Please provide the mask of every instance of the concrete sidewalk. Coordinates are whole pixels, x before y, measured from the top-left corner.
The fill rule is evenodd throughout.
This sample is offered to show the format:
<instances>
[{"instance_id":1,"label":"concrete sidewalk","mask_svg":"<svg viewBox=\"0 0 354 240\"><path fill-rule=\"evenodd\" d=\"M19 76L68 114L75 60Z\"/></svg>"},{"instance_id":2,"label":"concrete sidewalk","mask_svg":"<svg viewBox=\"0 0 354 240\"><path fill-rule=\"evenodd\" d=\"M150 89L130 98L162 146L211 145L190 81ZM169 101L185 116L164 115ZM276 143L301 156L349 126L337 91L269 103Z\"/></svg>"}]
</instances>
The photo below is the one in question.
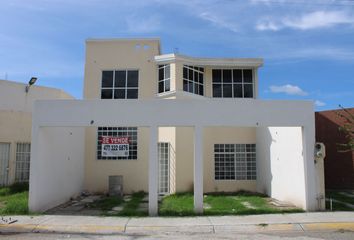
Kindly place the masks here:
<instances>
[{"instance_id":1,"label":"concrete sidewalk","mask_svg":"<svg viewBox=\"0 0 354 240\"><path fill-rule=\"evenodd\" d=\"M225 216L193 217L152 217L136 218L114 217L67 216L50 215L34 216L8 216L0 218L0 233L49 233L75 233L98 234L121 234L166 232L210 233L233 232L247 232L262 233L273 231L298 231L302 232L313 231L354 231L354 212L319 212L316 213L276 214L241 216Z\"/></svg>"}]
</instances>

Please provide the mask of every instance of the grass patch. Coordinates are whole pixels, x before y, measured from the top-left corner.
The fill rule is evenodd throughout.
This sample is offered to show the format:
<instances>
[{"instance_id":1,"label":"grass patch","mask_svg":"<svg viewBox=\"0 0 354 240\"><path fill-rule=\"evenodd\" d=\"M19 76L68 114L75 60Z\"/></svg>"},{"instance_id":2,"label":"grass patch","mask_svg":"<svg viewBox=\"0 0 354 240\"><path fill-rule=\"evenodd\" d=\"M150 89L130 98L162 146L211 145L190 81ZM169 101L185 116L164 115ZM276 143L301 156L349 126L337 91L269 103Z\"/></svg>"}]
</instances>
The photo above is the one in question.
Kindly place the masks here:
<instances>
[{"instance_id":1,"label":"grass patch","mask_svg":"<svg viewBox=\"0 0 354 240\"><path fill-rule=\"evenodd\" d=\"M283 209L279 209L269 205L264 195L254 194L247 192L231 193L222 194L209 194L204 197L204 206L208 206L204 210L203 215L237 215L256 214L279 213L304 212L302 210L297 208ZM159 214L163 216L191 216L195 215L193 205L193 193L180 193L167 196L163 199L159 209Z\"/></svg>"},{"instance_id":2,"label":"grass patch","mask_svg":"<svg viewBox=\"0 0 354 240\"><path fill-rule=\"evenodd\" d=\"M0 214L2 215L19 214L28 214L28 184L18 183L16 183L11 186L7 187L4 187L0 188Z\"/></svg>"},{"instance_id":3,"label":"grass patch","mask_svg":"<svg viewBox=\"0 0 354 240\"><path fill-rule=\"evenodd\" d=\"M103 211L109 211L114 207L119 206L123 201L123 199L119 197L115 196L111 196L104 198L89 204L89 208L94 208L99 209Z\"/></svg>"},{"instance_id":4,"label":"grass patch","mask_svg":"<svg viewBox=\"0 0 354 240\"><path fill-rule=\"evenodd\" d=\"M326 198L330 198L335 199L339 201L347 203L352 204L354 205L354 198L343 194L340 192L344 192L342 191L326 191Z\"/></svg>"},{"instance_id":5,"label":"grass patch","mask_svg":"<svg viewBox=\"0 0 354 240\"><path fill-rule=\"evenodd\" d=\"M159 215L164 216L188 216L195 215L194 210L194 205L193 194L191 193L177 193L164 197L159 207Z\"/></svg>"},{"instance_id":6,"label":"grass patch","mask_svg":"<svg viewBox=\"0 0 354 240\"><path fill-rule=\"evenodd\" d=\"M118 216L146 216L147 214L148 213L144 211L140 211L138 208L143 199L146 195L146 193L142 191L138 191L140 192L133 193L130 201L126 202L121 212L119 212Z\"/></svg>"}]
</instances>

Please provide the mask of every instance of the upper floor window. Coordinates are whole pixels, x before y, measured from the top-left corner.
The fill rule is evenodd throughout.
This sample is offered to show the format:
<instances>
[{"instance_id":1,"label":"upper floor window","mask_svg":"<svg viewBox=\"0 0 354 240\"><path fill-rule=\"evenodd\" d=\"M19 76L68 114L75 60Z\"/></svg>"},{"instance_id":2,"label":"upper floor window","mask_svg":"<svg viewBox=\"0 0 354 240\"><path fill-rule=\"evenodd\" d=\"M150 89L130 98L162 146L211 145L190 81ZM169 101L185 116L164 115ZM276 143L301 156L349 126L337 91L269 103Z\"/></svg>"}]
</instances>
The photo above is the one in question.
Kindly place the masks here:
<instances>
[{"instance_id":1,"label":"upper floor window","mask_svg":"<svg viewBox=\"0 0 354 240\"><path fill-rule=\"evenodd\" d=\"M213 89L213 97L220 98L253 98L254 92L253 73L252 69L213 69L212 73Z\"/></svg>"},{"instance_id":2,"label":"upper floor window","mask_svg":"<svg viewBox=\"0 0 354 240\"><path fill-rule=\"evenodd\" d=\"M185 65L183 67L183 90L192 93L204 96L204 68L200 67L197 67Z\"/></svg>"},{"instance_id":3,"label":"upper floor window","mask_svg":"<svg viewBox=\"0 0 354 240\"><path fill-rule=\"evenodd\" d=\"M166 65L159 65L158 68L158 93L160 93L170 91L170 65L168 64L164 64Z\"/></svg>"},{"instance_id":4,"label":"upper floor window","mask_svg":"<svg viewBox=\"0 0 354 240\"><path fill-rule=\"evenodd\" d=\"M138 70L117 70L115 71L102 71L101 95L101 99L138 99L138 84L139 74Z\"/></svg>"}]
</instances>

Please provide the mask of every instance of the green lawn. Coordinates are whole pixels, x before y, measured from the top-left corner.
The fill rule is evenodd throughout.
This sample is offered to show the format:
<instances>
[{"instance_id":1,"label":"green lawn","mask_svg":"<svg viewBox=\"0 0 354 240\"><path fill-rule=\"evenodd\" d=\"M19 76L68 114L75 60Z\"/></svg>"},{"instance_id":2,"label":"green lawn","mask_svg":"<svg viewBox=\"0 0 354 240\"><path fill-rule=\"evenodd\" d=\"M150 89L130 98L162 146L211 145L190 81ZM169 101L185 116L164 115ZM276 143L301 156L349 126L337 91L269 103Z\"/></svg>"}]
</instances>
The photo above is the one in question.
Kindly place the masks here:
<instances>
[{"instance_id":1,"label":"green lawn","mask_svg":"<svg viewBox=\"0 0 354 240\"><path fill-rule=\"evenodd\" d=\"M28 184L15 184L9 187L4 187L0 188L0 215L21 214L28 214Z\"/></svg>"},{"instance_id":2,"label":"green lawn","mask_svg":"<svg viewBox=\"0 0 354 240\"><path fill-rule=\"evenodd\" d=\"M331 190L333 191L326 191L326 198L329 199L337 200L341 202L350 204L354 205L354 198L340 193L344 191ZM332 201L332 211L354 211L354 209L344 204L337 202ZM328 199L326 202L326 209L329 210L330 210L330 202Z\"/></svg>"},{"instance_id":3,"label":"green lawn","mask_svg":"<svg viewBox=\"0 0 354 240\"><path fill-rule=\"evenodd\" d=\"M302 212L302 210L297 208L283 209L278 209L268 204L267 200L264 196L257 194L252 194L241 192L240 193L228 194L220 194L204 195L204 211L203 215L235 215L258 214L274 213L297 212ZM193 193L178 193L180 194L175 194L164 197L159 209L159 214L163 216L190 216L195 215L193 208Z\"/></svg>"},{"instance_id":4,"label":"green lawn","mask_svg":"<svg viewBox=\"0 0 354 240\"><path fill-rule=\"evenodd\" d=\"M89 207L99 209L103 211L102 215L107 216L147 216L147 211L145 212L139 210L139 205L142 201L143 199L146 195L146 193L142 191L134 193L133 193L130 200L126 202L125 203L123 199L116 196L106 197L102 199L90 204ZM122 206L124 208L118 213L110 213L112 209L113 208L118 206Z\"/></svg>"}]
</instances>

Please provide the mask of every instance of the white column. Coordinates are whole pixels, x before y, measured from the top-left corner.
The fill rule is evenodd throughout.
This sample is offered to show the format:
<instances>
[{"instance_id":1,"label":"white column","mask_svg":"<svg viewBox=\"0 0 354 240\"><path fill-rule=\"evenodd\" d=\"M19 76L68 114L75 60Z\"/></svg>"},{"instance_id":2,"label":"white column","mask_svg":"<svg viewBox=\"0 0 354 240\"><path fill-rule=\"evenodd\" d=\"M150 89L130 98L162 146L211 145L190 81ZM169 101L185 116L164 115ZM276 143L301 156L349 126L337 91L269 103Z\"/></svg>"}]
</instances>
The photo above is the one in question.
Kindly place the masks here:
<instances>
[{"instance_id":1,"label":"white column","mask_svg":"<svg viewBox=\"0 0 354 240\"><path fill-rule=\"evenodd\" d=\"M194 211L197 213L203 213L203 128L200 126L195 126L194 131Z\"/></svg>"},{"instance_id":2,"label":"white column","mask_svg":"<svg viewBox=\"0 0 354 240\"><path fill-rule=\"evenodd\" d=\"M304 159L304 171L305 183L306 199L305 210L310 211L317 210L317 201L316 175L314 163L314 151L315 139L315 135L314 120L310 126L302 127L303 161Z\"/></svg>"},{"instance_id":3,"label":"white column","mask_svg":"<svg viewBox=\"0 0 354 240\"><path fill-rule=\"evenodd\" d=\"M156 216L158 213L158 154L157 150L158 136L158 130L157 126L150 126L150 131L149 152L149 215L152 216Z\"/></svg>"}]
</instances>

